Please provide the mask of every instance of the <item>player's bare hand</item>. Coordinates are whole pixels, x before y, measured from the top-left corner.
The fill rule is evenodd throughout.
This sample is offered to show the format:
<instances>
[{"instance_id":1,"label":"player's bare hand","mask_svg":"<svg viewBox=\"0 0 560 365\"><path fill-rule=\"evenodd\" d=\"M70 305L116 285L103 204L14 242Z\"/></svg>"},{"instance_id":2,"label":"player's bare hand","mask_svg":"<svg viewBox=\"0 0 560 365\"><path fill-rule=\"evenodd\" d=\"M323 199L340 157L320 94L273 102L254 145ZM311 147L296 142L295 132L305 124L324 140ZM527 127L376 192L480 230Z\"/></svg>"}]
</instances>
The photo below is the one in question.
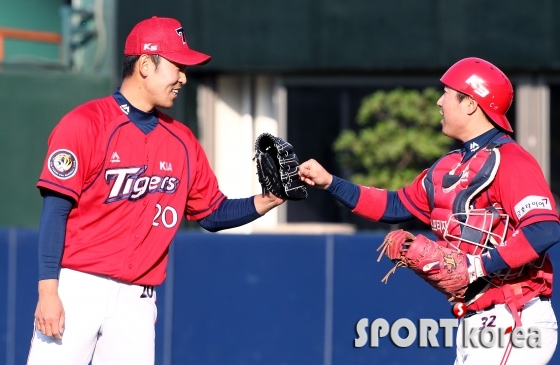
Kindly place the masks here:
<instances>
[{"instance_id":1,"label":"player's bare hand","mask_svg":"<svg viewBox=\"0 0 560 365\"><path fill-rule=\"evenodd\" d=\"M325 170L316 160L310 159L299 166L298 174L299 174L301 180L308 185L313 186L319 189L326 189L332 183L333 177L330 173Z\"/></svg>"},{"instance_id":2,"label":"player's bare hand","mask_svg":"<svg viewBox=\"0 0 560 365\"><path fill-rule=\"evenodd\" d=\"M39 298L35 313L35 323L36 329L40 331L43 335L56 338L58 340L62 340L62 336L65 324L65 314L63 306L58 294L58 280L53 279L39 281Z\"/></svg>"},{"instance_id":3,"label":"player's bare hand","mask_svg":"<svg viewBox=\"0 0 560 365\"><path fill-rule=\"evenodd\" d=\"M271 193L256 195L254 199L255 208L260 215L264 215L265 214L272 209L284 203L285 199L278 197Z\"/></svg>"}]
</instances>

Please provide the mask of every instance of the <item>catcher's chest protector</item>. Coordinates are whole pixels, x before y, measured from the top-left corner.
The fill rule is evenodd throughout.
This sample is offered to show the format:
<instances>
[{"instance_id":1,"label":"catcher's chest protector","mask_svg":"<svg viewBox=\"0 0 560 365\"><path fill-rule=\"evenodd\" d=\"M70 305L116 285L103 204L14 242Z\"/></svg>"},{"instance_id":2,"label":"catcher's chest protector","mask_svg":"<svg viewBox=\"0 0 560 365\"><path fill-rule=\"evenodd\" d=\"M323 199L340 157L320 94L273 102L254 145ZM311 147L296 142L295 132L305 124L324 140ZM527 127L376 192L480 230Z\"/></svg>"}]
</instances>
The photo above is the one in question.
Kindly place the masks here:
<instances>
[{"instance_id":1,"label":"catcher's chest protector","mask_svg":"<svg viewBox=\"0 0 560 365\"><path fill-rule=\"evenodd\" d=\"M458 151L451 152L438 160L429 170L425 178L424 183L431 209L431 229L440 240L444 240L456 247L461 246L459 241L463 238L469 241L481 242L484 238L481 231L494 231L499 228L503 234L507 228L507 218L496 209L496 202L482 201L487 199L480 197L477 205L484 209L475 209L471 206L473 199L492 183L498 170L500 162L499 145L513 141L508 138L492 144L478 152L467 161L462 163L462 154ZM469 245L460 248L466 253L477 254L477 245ZM478 230L472 230L468 228L474 224L479 225ZM478 213L485 210L489 213ZM502 242L494 242L499 245Z\"/></svg>"},{"instance_id":2,"label":"catcher's chest protector","mask_svg":"<svg viewBox=\"0 0 560 365\"><path fill-rule=\"evenodd\" d=\"M440 244L446 242L448 246L470 254L480 254L504 243L508 235L509 217L503 211L499 203L491 201L489 195L483 193L494 180L500 164L499 145L514 141L505 137L493 143L478 152L466 162L461 164L462 154L457 151L445 155L430 168L424 180L424 184L428 197L431 210L431 227ZM547 257L543 256L532 263L515 269L505 269L470 285L465 296L465 301L470 309L480 309L493 303L506 303L513 314L517 326L522 325L517 311L532 298L544 292L551 286L550 275L551 270Z\"/></svg>"}]
</instances>

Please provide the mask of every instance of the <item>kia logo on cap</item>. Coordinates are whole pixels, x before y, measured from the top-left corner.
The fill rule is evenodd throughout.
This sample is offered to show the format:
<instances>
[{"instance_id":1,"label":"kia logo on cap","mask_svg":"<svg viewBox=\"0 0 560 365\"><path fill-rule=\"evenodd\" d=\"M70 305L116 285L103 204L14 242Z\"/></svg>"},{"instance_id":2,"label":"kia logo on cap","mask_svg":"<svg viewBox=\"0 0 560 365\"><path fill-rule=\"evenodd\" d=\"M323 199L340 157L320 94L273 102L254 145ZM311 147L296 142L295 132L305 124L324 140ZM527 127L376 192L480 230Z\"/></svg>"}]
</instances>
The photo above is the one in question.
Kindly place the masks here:
<instances>
[{"instance_id":1,"label":"kia logo on cap","mask_svg":"<svg viewBox=\"0 0 560 365\"><path fill-rule=\"evenodd\" d=\"M145 43L143 46L143 50L146 51L157 51L158 49L158 45L156 44L149 43Z\"/></svg>"}]
</instances>

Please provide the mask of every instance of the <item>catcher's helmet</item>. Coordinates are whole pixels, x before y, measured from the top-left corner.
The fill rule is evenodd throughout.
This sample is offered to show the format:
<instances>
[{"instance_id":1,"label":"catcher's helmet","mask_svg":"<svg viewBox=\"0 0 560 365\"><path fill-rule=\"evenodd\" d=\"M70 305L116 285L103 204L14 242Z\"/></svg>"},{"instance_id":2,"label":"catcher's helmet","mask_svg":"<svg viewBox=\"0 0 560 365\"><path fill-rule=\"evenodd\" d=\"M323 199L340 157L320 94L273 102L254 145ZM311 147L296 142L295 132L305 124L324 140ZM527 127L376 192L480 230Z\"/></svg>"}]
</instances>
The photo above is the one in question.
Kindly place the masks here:
<instances>
[{"instance_id":1,"label":"catcher's helmet","mask_svg":"<svg viewBox=\"0 0 560 365\"><path fill-rule=\"evenodd\" d=\"M505 115L513 100L513 88L511 82L503 72L491 63L482 59L472 57L460 60L449 68L440 80L447 86L470 96L477 102L490 119L507 132L514 132Z\"/></svg>"}]
</instances>

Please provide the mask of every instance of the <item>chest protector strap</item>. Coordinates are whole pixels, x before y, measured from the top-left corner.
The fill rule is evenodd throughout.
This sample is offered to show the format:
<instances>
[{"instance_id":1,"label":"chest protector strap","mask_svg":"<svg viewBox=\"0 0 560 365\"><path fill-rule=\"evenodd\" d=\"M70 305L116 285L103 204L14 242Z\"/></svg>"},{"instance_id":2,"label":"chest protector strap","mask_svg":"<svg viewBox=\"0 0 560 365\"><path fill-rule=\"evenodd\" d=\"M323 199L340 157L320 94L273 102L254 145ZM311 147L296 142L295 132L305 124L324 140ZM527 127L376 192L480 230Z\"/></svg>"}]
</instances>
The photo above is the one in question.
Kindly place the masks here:
<instances>
[{"instance_id":1,"label":"chest protector strap","mask_svg":"<svg viewBox=\"0 0 560 365\"><path fill-rule=\"evenodd\" d=\"M536 297L552 286L552 274L538 269L532 266L529 271L532 280L535 284L527 286L522 283L505 284L501 288L504 298L505 303L512 314L515 321L515 328L520 327L522 324L519 312L523 307L526 304L532 299ZM529 289L524 295L523 292L524 288ZM541 283L536 285L536 283Z\"/></svg>"},{"instance_id":2,"label":"chest protector strap","mask_svg":"<svg viewBox=\"0 0 560 365\"><path fill-rule=\"evenodd\" d=\"M500 154L497 148L505 143L514 141L509 138L502 138L479 151L466 162L462 163L462 155L457 151L453 151L439 159L428 171L423 182L431 212L432 228L436 236L449 242L449 239L467 242L482 242L483 234L477 225L476 219L487 221L498 220L499 215L493 207L484 208L484 213L481 219L477 218L480 214L474 214L470 207L473 199L492 183L498 170L500 162ZM442 226L445 230L445 235L441 230Z\"/></svg>"},{"instance_id":3,"label":"chest protector strap","mask_svg":"<svg viewBox=\"0 0 560 365\"><path fill-rule=\"evenodd\" d=\"M511 138L502 138L490 144L480 151L467 162L469 170L471 169L470 162L482 152L489 154L481 166L473 167L474 177L468 176L465 178L463 174L456 175L451 173L456 169L462 166L460 159L462 158L459 150L453 151L442 157L431 166L424 180L424 184L428 197L429 204L431 211L442 203L436 196L436 189L441 189L444 193L449 193L453 190L459 190L456 194L444 194L452 198L452 202L448 197L444 203L445 208L451 208L452 212L464 214L468 213L471 200L493 181L497 172L500 161L500 157L499 152L495 149L506 143L514 142ZM441 161L453 156L456 161L456 166L448 168L452 171L444 173L443 177L434 179L434 174ZM465 187L460 186L463 179L469 182Z\"/></svg>"}]
</instances>

